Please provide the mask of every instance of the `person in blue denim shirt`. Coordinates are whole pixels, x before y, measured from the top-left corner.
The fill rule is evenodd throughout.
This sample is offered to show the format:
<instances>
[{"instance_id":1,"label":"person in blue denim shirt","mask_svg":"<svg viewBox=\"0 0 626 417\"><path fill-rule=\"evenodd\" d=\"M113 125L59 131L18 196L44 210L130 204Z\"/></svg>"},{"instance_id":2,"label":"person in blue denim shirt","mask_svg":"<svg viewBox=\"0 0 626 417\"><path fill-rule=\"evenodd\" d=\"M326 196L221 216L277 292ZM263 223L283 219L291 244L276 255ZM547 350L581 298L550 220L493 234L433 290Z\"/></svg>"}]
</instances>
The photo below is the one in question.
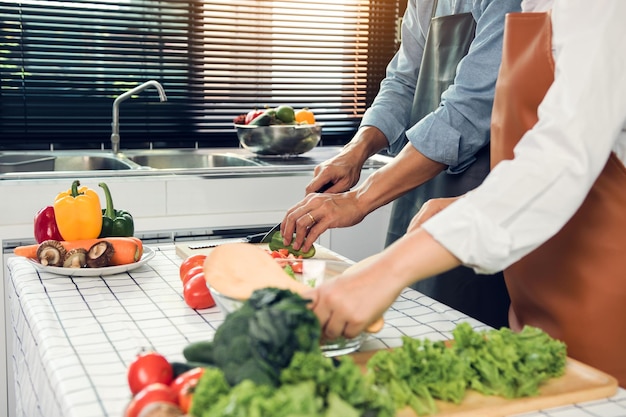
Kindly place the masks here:
<instances>
[{"instance_id":1,"label":"person in blue denim shirt","mask_svg":"<svg viewBox=\"0 0 626 417\"><path fill-rule=\"evenodd\" d=\"M496 80L501 58L504 18L507 13L521 11L521 0L409 0L402 22L402 43L387 68L386 76L373 103L365 113L357 133L338 155L316 166L313 179L306 188L306 197L287 211L280 228L286 243L307 250L322 233L330 228L353 226L363 220L366 215L394 200L387 241L388 245L405 233L411 219L424 203L432 198L458 196L480 184L489 171L490 119ZM415 284L414 288L494 327L506 326L509 301L502 275L478 276L469 268L460 267L450 272ZM468 17L474 26L463 31L472 31L468 47L459 61L447 62L446 50L436 50L441 43L438 39L429 41L429 30L441 19L453 19ZM419 78L426 70L429 63L436 79L450 77L450 84L435 94L434 109L422 106L416 113L416 101L422 94L418 88ZM384 150L394 156L393 161L377 171L356 187L364 163L371 155ZM444 38L457 27L445 26L438 35ZM324 186L327 191L318 193Z\"/></svg>"}]
</instances>

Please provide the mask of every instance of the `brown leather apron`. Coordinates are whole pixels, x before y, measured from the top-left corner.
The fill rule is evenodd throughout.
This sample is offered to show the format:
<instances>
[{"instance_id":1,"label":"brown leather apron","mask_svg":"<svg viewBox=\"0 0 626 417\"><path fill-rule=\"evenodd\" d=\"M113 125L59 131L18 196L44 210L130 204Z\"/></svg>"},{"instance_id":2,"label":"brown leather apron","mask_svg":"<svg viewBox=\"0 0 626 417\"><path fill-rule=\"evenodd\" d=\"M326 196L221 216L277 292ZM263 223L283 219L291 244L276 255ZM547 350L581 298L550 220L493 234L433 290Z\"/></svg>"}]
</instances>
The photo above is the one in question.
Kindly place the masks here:
<instances>
[{"instance_id":1,"label":"brown leather apron","mask_svg":"<svg viewBox=\"0 0 626 417\"><path fill-rule=\"evenodd\" d=\"M470 12L443 16L435 16L438 1L433 3L433 12L418 76L412 109L410 125L414 124L433 111L439 106L442 94L454 81L458 64L467 53L475 36L476 22ZM476 275L471 268L461 266L452 270L415 283L412 288L483 322L497 328L507 325L507 315L509 304L509 299L502 274L484 275ZM411 220L425 202L433 198L459 196L480 185L489 172L489 146L485 146L476 154L476 161L462 173L452 175L444 172L427 182L403 195L394 201L386 241L387 246L405 234ZM404 141L395 151L399 151L406 142Z\"/></svg>"},{"instance_id":2,"label":"brown leather apron","mask_svg":"<svg viewBox=\"0 0 626 417\"><path fill-rule=\"evenodd\" d=\"M626 167L613 153L579 210L557 234L534 251L505 270L505 278L511 299L510 326L517 331L524 325L538 326L567 344L569 356L609 373L618 378L620 385L626 387L626 239ZM554 69L551 46L551 22L549 13L515 13L507 15L504 39L503 59L497 84L492 117L491 160L493 165L504 159L512 159L514 147L524 133L537 122L537 107L553 81Z\"/></svg>"}]
</instances>

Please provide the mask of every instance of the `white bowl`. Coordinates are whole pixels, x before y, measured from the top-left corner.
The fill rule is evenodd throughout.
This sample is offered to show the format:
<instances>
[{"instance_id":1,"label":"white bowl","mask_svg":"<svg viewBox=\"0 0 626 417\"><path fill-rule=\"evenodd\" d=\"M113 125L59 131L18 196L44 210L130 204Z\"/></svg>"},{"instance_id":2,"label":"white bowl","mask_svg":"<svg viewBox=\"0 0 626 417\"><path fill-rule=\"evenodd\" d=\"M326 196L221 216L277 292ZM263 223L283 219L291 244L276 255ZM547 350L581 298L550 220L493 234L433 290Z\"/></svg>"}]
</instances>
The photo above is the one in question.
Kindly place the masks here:
<instances>
[{"instance_id":1,"label":"white bowl","mask_svg":"<svg viewBox=\"0 0 626 417\"><path fill-rule=\"evenodd\" d=\"M348 268L351 264L342 261L311 258L309 259L277 259L277 262L284 267L290 266L293 270L298 264L302 265L302 272L294 273L294 278L310 287L314 287L341 274L344 270ZM351 353L359 349L361 345L367 336L366 332L352 339L340 338L335 340L322 342L321 349L325 356L332 357ZM243 304L245 300L240 300L229 297L220 293L209 285L209 288L217 305L223 313L227 315L240 308Z\"/></svg>"}]
</instances>

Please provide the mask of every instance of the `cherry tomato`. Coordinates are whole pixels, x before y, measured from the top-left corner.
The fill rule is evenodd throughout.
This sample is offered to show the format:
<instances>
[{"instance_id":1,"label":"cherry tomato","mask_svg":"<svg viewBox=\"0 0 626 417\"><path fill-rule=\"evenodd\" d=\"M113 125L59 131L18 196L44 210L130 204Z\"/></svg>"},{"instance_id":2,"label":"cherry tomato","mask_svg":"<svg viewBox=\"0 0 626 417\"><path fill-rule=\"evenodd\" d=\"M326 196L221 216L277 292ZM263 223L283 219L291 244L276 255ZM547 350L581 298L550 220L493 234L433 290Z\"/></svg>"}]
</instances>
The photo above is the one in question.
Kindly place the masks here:
<instances>
[{"instance_id":1,"label":"cherry tomato","mask_svg":"<svg viewBox=\"0 0 626 417\"><path fill-rule=\"evenodd\" d=\"M271 251L270 254L272 258L277 259L284 259L288 257L289 255L288 249L276 249L278 250Z\"/></svg>"},{"instance_id":2,"label":"cherry tomato","mask_svg":"<svg viewBox=\"0 0 626 417\"><path fill-rule=\"evenodd\" d=\"M129 404L126 410L125 417L138 417L143 409L150 404L157 402L165 403L169 403L174 405L178 405L178 397L172 388L168 385L160 383L153 383L144 388L135 395Z\"/></svg>"},{"instance_id":3,"label":"cherry tomato","mask_svg":"<svg viewBox=\"0 0 626 417\"><path fill-rule=\"evenodd\" d=\"M191 408L193 398L197 382L197 380L195 384L189 383L183 386L183 387L179 393L178 398L178 402L179 406L184 413L188 413Z\"/></svg>"},{"instance_id":4,"label":"cherry tomato","mask_svg":"<svg viewBox=\"0 0 626 417\"><path fill-rule=\"evenodd\" d=\"M299 274L303 273L303 262L293 261L292 263L291 261L291 266L294 273L299 273Z\"/></svg>"},{"instance_id":5,"label":"cherry tomato","mask_svg":"<svg viewBox=\"0 0 626 417\"><path fill-rule=\"evenodd\" d=\"M295 114L295 119L296 123L301 124L315 124L315 117L313 112L307 108L306 108L296 111Z\"/></svg>"},{"instance_id":6,"label":"cherry tomato","mask_svg":"<svg viewBox=\"0 0 626 417\"><path fill-rule=\"evenodd\" d=\"M206 369L202 367L198 367L189 370L181 374L175 379L171 382L170 387L178 394L185 385L193 382L194 386L203 374Z\"/></svg>"},{"instance_id":7,"label":"cherry tomato","mask_svg":"<svg viewBox=\"0 0 626 417\"><path fill-rule=\"evenodd\" d=\"M173 378L173 369L171 365L164 356L156 352L150 351L140 353L128 368L127 375L128 383L133 396L147 386L154 383L170 384Z\"/></svg>"},{"instance_id":8,"label":"cherry tomato","mask_svg":"<svg viewBox=\"0 0 626 417\"><path fill-rule=\"evenodd\" d=\"M198 367L185 372L173 381L170 385L177 393L179 406L183 411L184 413L188 413L191 407L191 403L195 389L199 379L200 379L204 372L204 368Z\"/></svg>"},{"instance_id":9,"label":"cherry tomato","mask_svg":"<svg viewBox=\"0 0 626 417\"><path fill-rule=\"evenodd\" d=\"M204 270L203 266L198 265L200 266L195 266L189 269L186 273L182 278L183 287L185 285L190 278L199 273L200 273L204 274Z\"/></svg>"},{"instance_id":10,"label":"cherry tomato","mask_svg":"<svg viewBox=\"0 0 626 417\"><path fill-rule=\"evenodd\" d=\"M254 109L246 114L245 120L245 124L248 124L257 117L264 113L265 110Z\"/></svg>"},{"instance_id":11,"label":"cherry tomato","mask_svg":"<svg viewBox=\"0 0 626 417\"><path fill-rule=\"evenodd\" d=\"M184 286L183 291L184 299L188 306L194 309L203 309L215 306L215 302L209 290L203 273L199 273L189 279Z\"/></svg>"},{"instance_id":12,"label":"cherry tomato","mask_svg":"<svg viewBox=\"0 0 626 417\"><path fill-rule=\"evenodd\" d=\"M179 274L181 281L187 273L188 270L196 266L203 266L204 262L206 258L206 254L194 254L186 258L182 263L179 269Z\"/></svg>"}]
</instances>

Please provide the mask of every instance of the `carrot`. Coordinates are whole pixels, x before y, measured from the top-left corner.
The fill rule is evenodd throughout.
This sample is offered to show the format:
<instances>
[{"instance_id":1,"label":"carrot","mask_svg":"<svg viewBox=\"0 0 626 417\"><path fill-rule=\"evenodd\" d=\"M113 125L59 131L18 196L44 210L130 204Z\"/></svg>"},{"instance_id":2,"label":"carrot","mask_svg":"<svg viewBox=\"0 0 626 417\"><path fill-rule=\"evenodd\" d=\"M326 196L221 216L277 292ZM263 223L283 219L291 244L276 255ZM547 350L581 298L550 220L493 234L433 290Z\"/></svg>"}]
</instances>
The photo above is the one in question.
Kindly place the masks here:
<instances>
[{"instance_id":1,"label":"carrot","mask_svg":"<svg viewBox=\"0 0 626 417\"><path fill-rule=\"evenodd\" d=\"M68 252L73 249L82 248L88 250L94 244L101 241L107 241L113 245L114 253L110 261L110 266L118 265L122 265L136 262L140 260L143 254L143 243L139 238L133 237L107 237L101 238L69 241L59 241ZM14 248L14 254L20 256L32 259L37 260L37 250L41 244L34 244L32 245L25 245Z\"/></svg>"}]
</instances>

